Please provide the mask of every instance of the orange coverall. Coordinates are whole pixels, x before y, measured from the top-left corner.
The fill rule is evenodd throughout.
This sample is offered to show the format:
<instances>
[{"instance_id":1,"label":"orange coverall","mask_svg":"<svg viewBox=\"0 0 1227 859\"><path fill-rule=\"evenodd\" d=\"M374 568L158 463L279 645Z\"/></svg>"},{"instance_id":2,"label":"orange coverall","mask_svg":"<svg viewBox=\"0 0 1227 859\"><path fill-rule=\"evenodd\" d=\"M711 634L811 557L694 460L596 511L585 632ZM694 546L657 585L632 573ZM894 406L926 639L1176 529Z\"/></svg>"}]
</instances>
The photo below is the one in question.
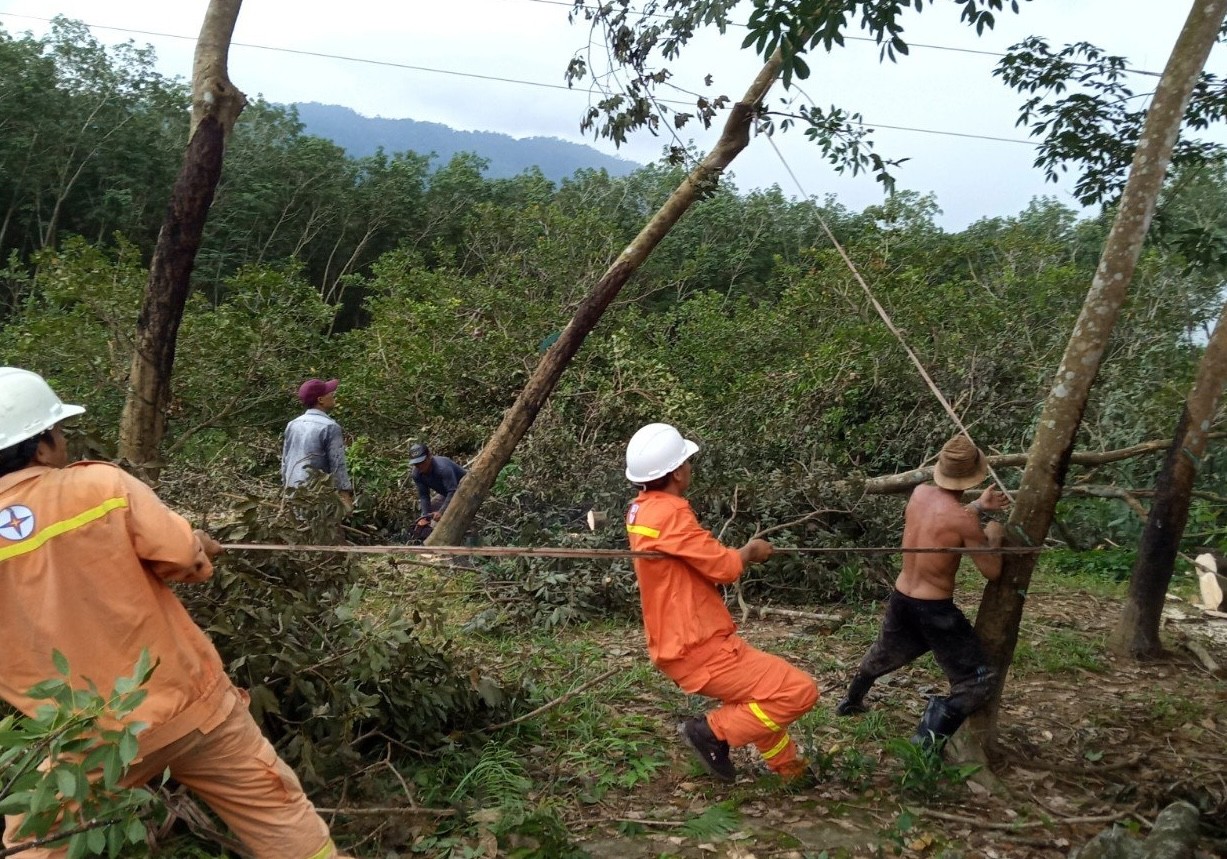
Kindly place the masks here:
<instances>
[{"instance_id":1,"label":"orange coverall","mask_svg":"<svg viewBox=\"0 0 1227 859\"><path fill-rule=\"evenodd\" d=\"M631 550L661 552L668 558L635 558L634 563L639 586L649 655L653 663L685 691L719 699L723 705L706 715L714 736L736 747L754 743L772 770L790 776L799 765L797 749L786 727L813 707L819 697L816 683L809 675L779 657L755 649L736 634L736 627L717 585L733 583L742 573L743 563L738 550L724 546L699 524L690 504L684 498L659 491L642 491L627 510L626 521Z\"/></svg>"},{"instance_id":2,"label":"orange coverall","mask_svg":"<svg viewBox=\"0 0 1227 859\"><path fill-rule=\"evenodd\" d=\"M138 735L139 753L124 782L137 786L169 768L173 777L205 800L259 859L328 859L337 855L327 827L305 795L294 773L282 762L248 711L246 694L233 686L211 641L194 622L166 582L200 582L212 576L212 566L186 520L166 507L148 486L110 464L84 461L61 469L35 465L0 477L0 697L29 715L41 704L25 694L30 687L57 674L52 661L53 648L67 657L74 686L92 680L103 695L110 695L116 678L129 675L143 648L158 664L146 686L148 696L128 718L150 725ZM65 856L66 842L56 849L32 849L21 854L36 859ZM12 847L20 818L8 817L3 843Z\"/></svg>"}]
</instances>

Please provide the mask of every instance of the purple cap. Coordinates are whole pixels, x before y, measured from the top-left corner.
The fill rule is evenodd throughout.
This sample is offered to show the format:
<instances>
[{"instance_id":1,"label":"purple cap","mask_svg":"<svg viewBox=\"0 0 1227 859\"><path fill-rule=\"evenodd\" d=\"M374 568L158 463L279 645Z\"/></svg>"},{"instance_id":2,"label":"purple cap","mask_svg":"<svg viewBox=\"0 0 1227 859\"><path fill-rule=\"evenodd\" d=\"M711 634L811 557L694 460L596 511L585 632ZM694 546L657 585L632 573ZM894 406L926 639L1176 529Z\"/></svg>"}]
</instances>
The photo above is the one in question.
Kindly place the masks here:
<instances>
[{"instance_id":1,"label":"purple cap","mask_svg":"<svg viewBox=\"0 0 1227 859\"><path fill-rule=\"evenodd\" d=\"M323 396L336 390L339 383L337 379L325 381L313 378L303 382L298 391L298 398L304 406L311 407Z\"/></svg>"}]
</instances>

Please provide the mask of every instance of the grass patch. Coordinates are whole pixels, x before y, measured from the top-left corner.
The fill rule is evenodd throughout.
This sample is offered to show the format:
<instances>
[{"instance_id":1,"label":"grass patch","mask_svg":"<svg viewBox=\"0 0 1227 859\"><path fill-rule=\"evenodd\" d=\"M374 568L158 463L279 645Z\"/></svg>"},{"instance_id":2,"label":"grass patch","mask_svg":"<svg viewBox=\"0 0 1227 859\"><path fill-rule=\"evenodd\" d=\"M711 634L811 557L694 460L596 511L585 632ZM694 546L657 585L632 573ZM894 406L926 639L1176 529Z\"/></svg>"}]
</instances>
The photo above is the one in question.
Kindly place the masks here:
<instances>
[{"instance_id":1,"label":"grass patch","mask_svg":"<svg viewBox=\"0 0 1227 859\"><path fill-rule=\"evenodd\" d=\"M1066 549L1052 549L1042 554L1039 560L1036 577L1042 581L1060 584L1062 591L1081 590L1103 597L1120 597L1124 595L1136 558L1136 552L1126 549L1113 548L1076 552Z\"/></svg>"},{"instance_id":2,"label":"grass patch","mask_svg":"<svg viewBox=\"0 0 1227 859\"><path fill-rule=\"evenodd\" d=\"M1082 671L1101 673L1106 667L1103 658L1103 640L1095 640L1080 632L1066 629L1045 630L1034 636L1021 637L1015 651L1012 669L1020 675L1035 673L1058 675Z\"/></svg>"}]
</instances>

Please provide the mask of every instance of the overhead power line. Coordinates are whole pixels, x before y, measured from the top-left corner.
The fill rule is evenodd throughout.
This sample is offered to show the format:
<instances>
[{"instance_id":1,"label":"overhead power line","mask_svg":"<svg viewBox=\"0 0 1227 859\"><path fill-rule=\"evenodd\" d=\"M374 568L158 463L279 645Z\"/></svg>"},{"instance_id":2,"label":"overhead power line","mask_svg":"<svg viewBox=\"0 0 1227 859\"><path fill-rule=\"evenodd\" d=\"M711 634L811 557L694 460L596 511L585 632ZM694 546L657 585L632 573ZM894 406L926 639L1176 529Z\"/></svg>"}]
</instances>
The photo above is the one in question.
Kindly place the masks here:
<instances>
[{"instance_id":1,"label":"overhead power line","mask_svg":"<svg viewBox=\"0 0 1227 859\"><path fill-rule=\"evenodd\" d=\"M907 42L909 48L916 47L926 49L969 54L1003 59L1007 54L1000 52L918 42ZM533 2L545 5L553 5L574 8L574 3L567 0L505 0L505 2ZM857 41L877 45L881 44L877 39L865 36L843 35L844 41ZM1136 74L1157 77L1162 75L1157 72L1128 68L1124 71ZM652 13L644 16L667 20L671 20L674 16L661 13ZM730 21L729 25L741 28L749 28L745 23ZM644 15L643 11L632 9L628 11ZM600 7L585 6L581 8L594 10ZM1075 63L1074 65L1087 65Z\"/></svg>"},{"instance_id":2,"label":"overhead power line","mask_svg":"<svg viewBox=\"0 0 1227 859\"><path fill-rule=\"evenodd\" d=\"M588 91L557 84L447 69L346 55L245 42L233 41L232 46L279 53L383 67L532 87L560 90L585 95ZM871 128L1017 144L1036 147L1035 141L963 132L878 123L865 121L864 126ZM87 28L150 37L195 42L196 37L172 33L83 22ZM51 18L0 11L0 18L17 18L49 23ZM692 106L690 102L674 99L659 99L659 101L674 105ZM528 2L555 3L570 6L562 0L528 0Z\"/></svg>"}]
</instances>

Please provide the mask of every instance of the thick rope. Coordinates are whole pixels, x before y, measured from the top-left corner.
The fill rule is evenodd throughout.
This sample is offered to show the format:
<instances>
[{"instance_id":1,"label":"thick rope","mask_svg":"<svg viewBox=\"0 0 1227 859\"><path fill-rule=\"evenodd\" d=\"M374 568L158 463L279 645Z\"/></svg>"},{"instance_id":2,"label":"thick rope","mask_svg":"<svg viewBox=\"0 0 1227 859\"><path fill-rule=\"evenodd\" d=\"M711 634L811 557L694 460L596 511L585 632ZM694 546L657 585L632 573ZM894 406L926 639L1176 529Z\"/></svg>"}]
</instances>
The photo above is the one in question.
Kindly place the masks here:
<instances>
[{"instance_id":1,"label":"thick rope","mask_svg":"<svg viewBox=\"0 0 1227 859\"><path fill-rule=\"evenodd\" d=\"M365 545L264 544L242 543L223 543L222 548L229 551L303 552L314 553L439 555L463 555L561 558L582 559L663 558L669 556L662 553L615 549L577 549L552 547L482 546ZM991 548L969 547L948 548L934 547L781 547L774 549L774 554L803 555L847 554L864 555L917 554L951 554L966 555L989 554L1035 554L1044 551L1043 547L1009 547Z\"/></svg>"},{"instance_id":2,"label":"thick rope","mask_svg":"<svg viewBox=\"0 0 1227 859\"><path fill-rule=\"evenodd\" d=\"M819 212L815 212L821 227L871 302L881 319L896 338L918 371L921 376L960 432L965 435L974 442L970 433L946 398L934 382L887 312L879 302L844 248ZM768 140L801 194L808 200L808 195L775 143L772 136L767 135ZM986 462L987 470L993 480L1011 501L1012 495L990 464Z\"/></svg>"}]
</instances>

